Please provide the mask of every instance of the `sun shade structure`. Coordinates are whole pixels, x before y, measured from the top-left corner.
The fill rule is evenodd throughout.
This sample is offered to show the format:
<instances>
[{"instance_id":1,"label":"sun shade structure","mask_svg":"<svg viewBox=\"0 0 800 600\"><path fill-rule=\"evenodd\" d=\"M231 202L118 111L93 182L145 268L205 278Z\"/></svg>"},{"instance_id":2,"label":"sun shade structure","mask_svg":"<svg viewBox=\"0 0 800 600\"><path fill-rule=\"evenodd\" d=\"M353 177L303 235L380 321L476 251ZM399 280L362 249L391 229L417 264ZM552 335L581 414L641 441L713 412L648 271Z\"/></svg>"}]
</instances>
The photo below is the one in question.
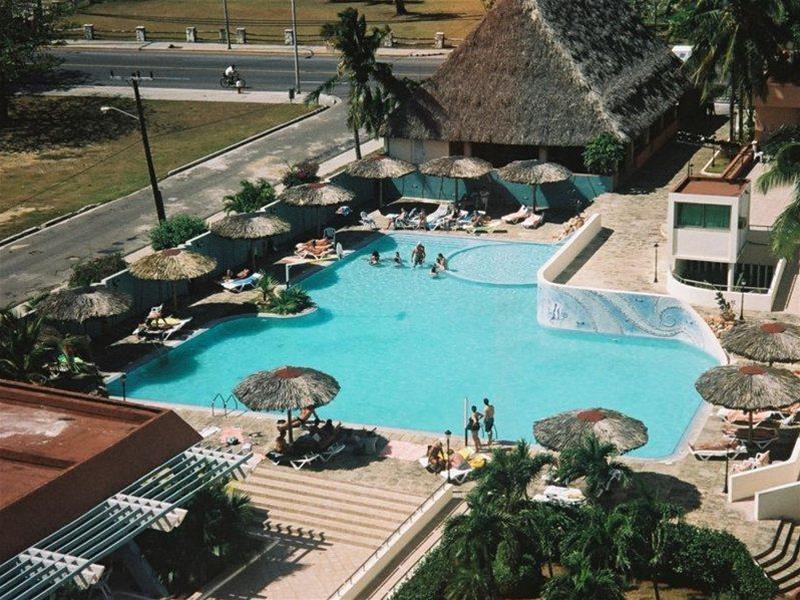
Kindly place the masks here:
<instances>
[{"instance_id":1,"label":"sun shade structure","mask_svg":"<svg viewBox=\"0 0 800 600\"><path fill-rule=\"evenodd\" d=\"M354 177L377 180L379 193L379 206L383 207L383 180L403 177L417 170L416 166L411 163L384 155L377 155L368 157L351 163L346 167L345 172Z\"/></svg>"},{"instance_id":2,"label":"sun shade structure","mask_svg":"<svg viewBox=\"0 0 800 600\"><path fill-rule=\"evenodd\" d=\"M680 70L679 60L649 31L625 0L500 0L427 82L421 85L391 114L383 133L390 138L536 147L583 147L604 132L629 142L641 136L664 115L671 114L690 84Z\"/></svg>"},{"instance_id":3,"label":"sun shade structure","mask_svg":"<svg viewBox=\"0 0 800 600\"><path fill-rule=\"evenodd\" d=\"M775 321L753 322L738 323L722 337L723 347L728 351L753 360L771 364L775 362L793 362L800 361L800 326Z\"/></svg>"},{"instance_id":4,"label":"sun shade structure","mask_svg":"<svg viewBox=\"0 0 800 600\"><path fill-rule=\"evenodd\" d=\"M38 303L36 307L39 312L52 320L82 323L94 318L103 318L117 316L127 313L133 304L130 296L104 287L94 286L84 287L59 290L54 292Z\"/></svg>"},{"instance_id":5,"label":"sun shade structure","mask_svg":"<svg viewBox=\"0 0 800 600\"><path fill-rule=\"evenodd\" d=\"M556 163L533 160L520 160L508 164L497 171L499 176L504 180L513 183L532 185L532 208L536 210L536 193L539 185L567 181L572 177L572 171Z\"/></svg>"},{"instance_id":6,"label":"sun shade structure","mask_svg":"<svg viewBox=\"0 0 800 600\"><path fill-rule=\"evenodd\" d=\"M538 443L555 451L561 451L567 447L576 443L586 436L593 434L601 441L613 444L621 454L645 445L648 440L647 427L640 421L616 411L602 408L588 408L563 412L542 420L536 421L533 426L534 435Z\"/></svg>"},{"instance_id":7,"label":"sun shade structure","mask_svg":"<svg viewBox=\"0 0 800 600\"><path fill-rule=\"evenodd\" d=\"M153 528L168 532L181 523L186 513L181 507L203 488L223 478L242 476L245 463L252 457L252 453L235 453L203 446L201 442L179 454L41 541L0 565L0 600L35 600L47 597L71 579L80 587L87 587L99 581L105 569L97 562L147 529Z\"/></svg>"},{"instance_id":8,"label":"sun shade structure","mask_svg":"<svg viewBox=\"0 0 800 600\"><path fill-rule=\"evenodd\" d=\"M287 410L287 424L292 422L291 410L321 406L330 403L340 390L340 385L332 376L310 368L287 366L283 366L270 371L261 371L248 376L234 388L233 393L245 405L252 410ZM288 427L289 439L292 442L292 427Z\"/></svg>"},{"instance_id":9,"label":"sun shade structure","mask_svg":"<svg viewBox=\"0 0 800 600\"><path fill-rule=\"evenodd\" d=\"M246 240L250 241L249 256L251 265L255 266L255 241L289 233L292 225L275 215L262 212L229 215L209 225L209 229L217 236L235 240Z\"/></svg>"},{"instance_id":10,"label":"sun shade structure","mask_svg":"<svg viewBox=\"0 0 800 600\"><path fill-rule=\"evenodd\" d=\"M138 260L129 268L130 274L139 279L148 280L167 281L172 283L173 305L177 308L177 295L174 282L202 277L210 273L216 268L217 262L211 257L192 251L176 248L172 248L156 252Z\"/></svg>"},{"instance_id":11,"label":"sun shade structure","mask_svg":"<svg viewBox=\"0 0 800 600\"><path fill-rule=\"evenodd\" d=\"M764 410L776 410L790 406L800 399L800 378L788 370L754 364L716 366L703 373L695 383L695 387L704 400L712 404L731 409L747 411L750 415L750 437L752 440L752 412Z\"/></svg>"},{"instance_id":12,"label":"sun shade structure","mask_svg":"<svg viewBox=\"0 0 800 600\"><path fill-rule=\"evenodd\" d=\"M348 203L353 201L354 195L352 192L336 185L323 182L303 184L291 187L282 192L279 199L287 204L295 206L308 207L315 207L334 206Z\"/></svg>"},{"instance_id":13,"label":"sun shade structure","mask_svg":"<svg viewBox=\"0 0 800 600\"><path fill-rule=\"evenodd\" d=\"M424 174L444 178L450 178L455 180L454 193L454 201L458 201L458 185L460 179L477 179L490 173L493 169L492 165L487 161L478 158L459 156L454 155L432 159L420 166L419 171Z\"/></svg>"}]
</instances>

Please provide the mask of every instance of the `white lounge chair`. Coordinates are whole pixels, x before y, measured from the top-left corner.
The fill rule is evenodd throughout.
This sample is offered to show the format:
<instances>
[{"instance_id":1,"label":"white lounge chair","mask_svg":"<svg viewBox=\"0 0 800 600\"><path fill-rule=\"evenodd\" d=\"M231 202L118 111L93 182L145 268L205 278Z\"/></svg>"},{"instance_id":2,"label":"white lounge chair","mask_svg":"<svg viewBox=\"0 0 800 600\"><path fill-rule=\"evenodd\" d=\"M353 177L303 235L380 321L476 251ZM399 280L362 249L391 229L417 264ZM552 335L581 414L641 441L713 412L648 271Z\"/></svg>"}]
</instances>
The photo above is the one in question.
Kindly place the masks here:
<instances>
[{"instance_id":1,"label":"white lounge chair","mask_svg":"<svg viewBox=\"0 0 800 600\"><path fill-rule=\"evenodd\" d=\"M331 240L331 243L334 244L336 243L336 229L332 227L328 227L323 230L323 237Z\"/></svg>"},{"instance_id":2,"label":"white lounge chair","mask_svg":"<svg viewBox=\"0 0 800 600\"><path fill-rule=\"evenodd\" d=\"M530 207L524 205L520 205L520 208L516 211L512 213L502 216L501 219L504 223L513 224L525 219L529 216L531 211Z\"/></svg>"},{"instance_id":3,"label":"white lounge chair","mask_svg":"<svg viewBox=\"0 0 800 600\"><path fill-rule=\"evenodd\" d=\"M314 454L307 454L301 457L293 458L289 460L290 465L296 470L300 470L307 465L310 464L320 458L320 454L312 453Z\"/></svg>"},{"instance_id":4,"label":"white lounge chair","mask_svg":"<svg viewBox=\"0 0 800 600\"><path fill-rule=\"evenodd\" d=\"M360 223L362 226L369 227L374 230L378 230L379 228L377 224L373 218L369 214L364 211L361 211L360 216Z\"/></svg>"},{"instance_id":5,"label":"white lounge chair","mask_svg":"<svg viewBox=\"0 0 800 600\"><path fill-rule=\"evenodd\" d=\"M736 459L739 455L747 453L747 447L743 444L732 445L730 440L725 440L699 445L689 445L690 452L697 458L703 461L707 461L713 458L723 458L727 455L729 459Z\"/></svg>"},{"instance_id":6,"label":"white lounge chair","mask_svg":"<svg viewBox=\"0 0 800 600\"><path fill-rule=\"evenodd\" d=\"M586 499L582 491L577 488L565 487L550 485L545 488L542 494L538 494L533 497L534 501L571 505L579 505L585 503Z\"/></svg>"},{"instance_id":7,"label":"white lounge chair","mask_svg":"<svg viewBox=\"0 0 800 600\"><path fill-rule=\"evenodd\" d=\"M458 484L462 484L473 470L471 467L464 469L459 469L451 468L449 471L450 481ZM441 477L447 480L448 476L448 471L449 470L445 469L439 473Z\"/></svg>"},{"instance_id":8,"label":"white lounge chair","mask_svg":"<svg viewBox=\"0 0 800 600\"><path fill-rule=\"evenodd\" d=\"M320 457L323 462L328 462L332 458L344 451L347 446L343 443L335 443L328 448L324 451L320 453Z\"/></svg>"},{"instance_id":9,"label":"white lounge chair","mask_svg":"<svg viewBox=\"0 0 800 600\"><path fill-rule=\"evenodd\" d=\"M179 331L193 319L191 317L184 319L176 319L172 317L161 318L168 326L163 328L151 328L144 324L139 325L132 333L142 339L158 339L161 341L166 341L173 335Z\"/></svg>"},{"instance_id":10,"label":"white lounge chair","mask_svg":"<svg viewBox=\"0 0 800 600\"><path fill-rule=\"evenodd\" d=\"M544 214L538 214L534 212L534 213L527 217L522 223L522 227L529 229L534 229L538 227L544 223Z\"/></svg>"},{"instance_id":11,"label":"white lounge chair","mask_svg":"<svg viewBox=\"0 0 800 600\"><path fill-rule=\"evenodd\" d=\"M442 218L446 216L449 210L448 205L442 202L435 211L426 217L427 226L430 228L438 221Z\"/></svg>"},{"instance_id":12,"label":"white lounge chair","mask_svg":"<svg viewBox=\"0 0 800 600\"><path fill-rule=\"evenodd\" d=\"M264 276L260 273L256 272L244 278L225 281L225 280L219 282L224 289L231 292L238 293L249 287L254 288Z\"/></svg>"}]
</instances>

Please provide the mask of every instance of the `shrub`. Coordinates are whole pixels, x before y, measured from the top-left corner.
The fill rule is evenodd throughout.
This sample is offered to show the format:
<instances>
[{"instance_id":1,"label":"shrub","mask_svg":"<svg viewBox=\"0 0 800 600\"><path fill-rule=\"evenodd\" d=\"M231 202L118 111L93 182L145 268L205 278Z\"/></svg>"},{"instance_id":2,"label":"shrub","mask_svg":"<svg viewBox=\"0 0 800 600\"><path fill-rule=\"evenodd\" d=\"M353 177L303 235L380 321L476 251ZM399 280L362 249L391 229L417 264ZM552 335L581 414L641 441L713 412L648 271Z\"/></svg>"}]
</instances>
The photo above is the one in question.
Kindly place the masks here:
<instances>
[{"instance_id":1,"label":"shrub","mask_svg":"<svg viewBox=\"0 0 800 600\"><path fill-rule=\"evenodd\" d=\"M93 283L99 282L103 279L126 268L127 264L124 260L121 253L117 252L107 256L98 257L88 261L79 263L73 266L71 275L69 281L69 286L74 287L87 286Z\"/></svg>"},{"instance_id":2,"label":"shrub","mask_svg":"<svg viewBox=\"0 0 800 600\"><path fill-rule=\"evenodd\" d=\"M249 537L248 530L252 525L255 517L249 499L239 493L227 494L224 481L213 485L197 493L187 506L188 512L182 524L171 532L167 533L150 530L143 532L137 539L143 554L153 567L164 585L174 594L192 592L226 569L245 562L258 546L258 542Z\"/></svg>"},{"instance_id":3,"label":"shrub","mask_svg":"<svg viewBox=\"0 0 800 600\"><path fill-rule=\"evenodd\" d=\"M747 549L742 542L726 532L697 527L683 523L671 524L666 530L667 540L663 562L667 567L667 576L675 583L696 587L717 593L727 593L729 597L744 600L770 600L776 591L774 585L753 561Z\"/></svg>"},{"instance_id":4,"label":"shrub","mask_svg":"<svg viewBox=\"0 0 800 600\"><path fill-rule=\"evenodd\" d=\"M205 222L202 218L192 215L176 215L157 225L150 233L151 245L154 250L160 250L169 248L173 248L207 231L207 227Z\"/></svg>"},{"instance_id":5,"label":"shrub","mask_svg":"<svg viewBox=\"0 0 800 600\"><path fill-rule=\"evenodd\" d=\"M302 161L291 166L281 179L281 183L287 188L302 184L318 182L320 178L317 174L319 168L319 164L309 161Z\"/></svg>"},{"instance_id":6,"label":"shrub","mask_svg":"<svg viewBox=\"0 0 800 600\"><path fill-rule=\"evenodd\" d=\"M441 545L427 553L411 578L401 585L392 597L392 600L441 600L445 595L446 585L451 574L452 567L447 558L447 554Z\"/></svg>"},{"instance_id":7,"label":"shrub","mask_svg":"<svg viewBox=\"0 0 800 600\"><path fill-rule=\"evenodd\" d=\"M273 293L270 295L264 295L262 306L271 312L284 315L295 314L314 306L314 304L307 292L299 287L293 286Z\"/></svg>"},{"instance_id":8,"label":"shrub","mask_svg":"<svg viewBox=\"0 0 800 600\"><path fill-rule=\"evenodd\" d=\"M235 194L225 196L223 200L223 207L226 213L230 214L231 212L242 213L254 212L275 199L276 195L272 184L263 178L259 178L255 183L245 180L240 181L241 187L240 191Z\"/></svg>"},{"instance_id":9,"label":"shrub","mask_svg":"<svg viewBox=\"0 0 800 600\"><path fill-rule=\"evenodd\" d=\"M625 159L625 147L623 143L614 136L608 133L603 133L598 136L587 145L583 154L583 159L587 169L592 173L603 175L613 175L616 171L619 165Z\"/></svg>"}]
</instances>

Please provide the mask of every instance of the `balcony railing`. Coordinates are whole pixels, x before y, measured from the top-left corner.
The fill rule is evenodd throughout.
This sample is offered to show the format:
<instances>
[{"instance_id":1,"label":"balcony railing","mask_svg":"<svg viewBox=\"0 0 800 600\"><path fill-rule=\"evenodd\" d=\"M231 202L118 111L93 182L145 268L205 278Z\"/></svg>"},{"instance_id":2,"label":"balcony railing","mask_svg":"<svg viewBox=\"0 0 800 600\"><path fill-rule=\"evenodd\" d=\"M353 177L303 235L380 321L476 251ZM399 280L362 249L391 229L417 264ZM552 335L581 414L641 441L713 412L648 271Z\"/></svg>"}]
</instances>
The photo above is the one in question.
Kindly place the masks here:
<instances>
[{"instance_id":1,"label":"balcony railing","mask_svg":"<svg viewBox=\"0 0 800 600\"><path fill-rule=\"evenodd\" d=\"M721 292L727 292L727 286L723 286L709 282L690 279L683 277L674 272L672 274L674 279L683 284L698 288L711 290ZM735 285L730 291L737 293L749 293L766 294L770 291L768 287L760 287Z\"/></svg>"}]
</instances>

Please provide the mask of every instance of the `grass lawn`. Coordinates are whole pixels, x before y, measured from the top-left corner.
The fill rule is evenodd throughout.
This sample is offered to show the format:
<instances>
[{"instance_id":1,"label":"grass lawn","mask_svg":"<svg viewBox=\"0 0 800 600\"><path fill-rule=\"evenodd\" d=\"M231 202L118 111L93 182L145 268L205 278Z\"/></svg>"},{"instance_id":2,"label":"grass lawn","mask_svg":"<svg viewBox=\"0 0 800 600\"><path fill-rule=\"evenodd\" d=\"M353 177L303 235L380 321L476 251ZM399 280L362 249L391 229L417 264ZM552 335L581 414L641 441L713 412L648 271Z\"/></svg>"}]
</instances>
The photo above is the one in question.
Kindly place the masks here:
<instances>
[{"instance_id":1,"label":"grass lawn","mask_svg":"<svg viewBox=\"0 0 800 600\"><path fill-rule=\"evenodd\" d=\"M481 0L406 0L407 15L397 18L392 0L357 2L314 0L297 0L298 38L302 43L318 43L321 24L336 19L336 14L349 6L366 15L369 25L390 27L401 44L422 44L432 46L435 32L442 31L457 42L476 26L485 13ZM97 36L102 39L134 39L135 26L144 25L151 38L185 40L185 26L196 26L201 41L219 41L219 28L224 26L222 3L216 0L109 0L104 2L87 5L69 19L78 27L84 23L94 23ZM251 43L283 43L283 30L291 25L290 1L266 2L262 0L228 0L228 6L232 36L237 26L246 27ZM77 28L72 35L82 35Z\"/></svg>"},{"instance_id":2,"label":"grass lawn","mask_svg":"<svg viewBox=\"0 0 800 600\"><path fill-rule=\"evenodd\" d=\"M149 181L137 122L116 113L101 114L100 105L113 105L130 112L135 111L132 100L99 98L29 96L12 99L12 128L0 131L0 237L4 237L89 204L112 200L148 185ZM310 109L304 105L283 105L165 101L148 100L145 104L149 135L157 174L162 177L175 168L246 137L301 115Z\"/></svg>"}]
</instances>

